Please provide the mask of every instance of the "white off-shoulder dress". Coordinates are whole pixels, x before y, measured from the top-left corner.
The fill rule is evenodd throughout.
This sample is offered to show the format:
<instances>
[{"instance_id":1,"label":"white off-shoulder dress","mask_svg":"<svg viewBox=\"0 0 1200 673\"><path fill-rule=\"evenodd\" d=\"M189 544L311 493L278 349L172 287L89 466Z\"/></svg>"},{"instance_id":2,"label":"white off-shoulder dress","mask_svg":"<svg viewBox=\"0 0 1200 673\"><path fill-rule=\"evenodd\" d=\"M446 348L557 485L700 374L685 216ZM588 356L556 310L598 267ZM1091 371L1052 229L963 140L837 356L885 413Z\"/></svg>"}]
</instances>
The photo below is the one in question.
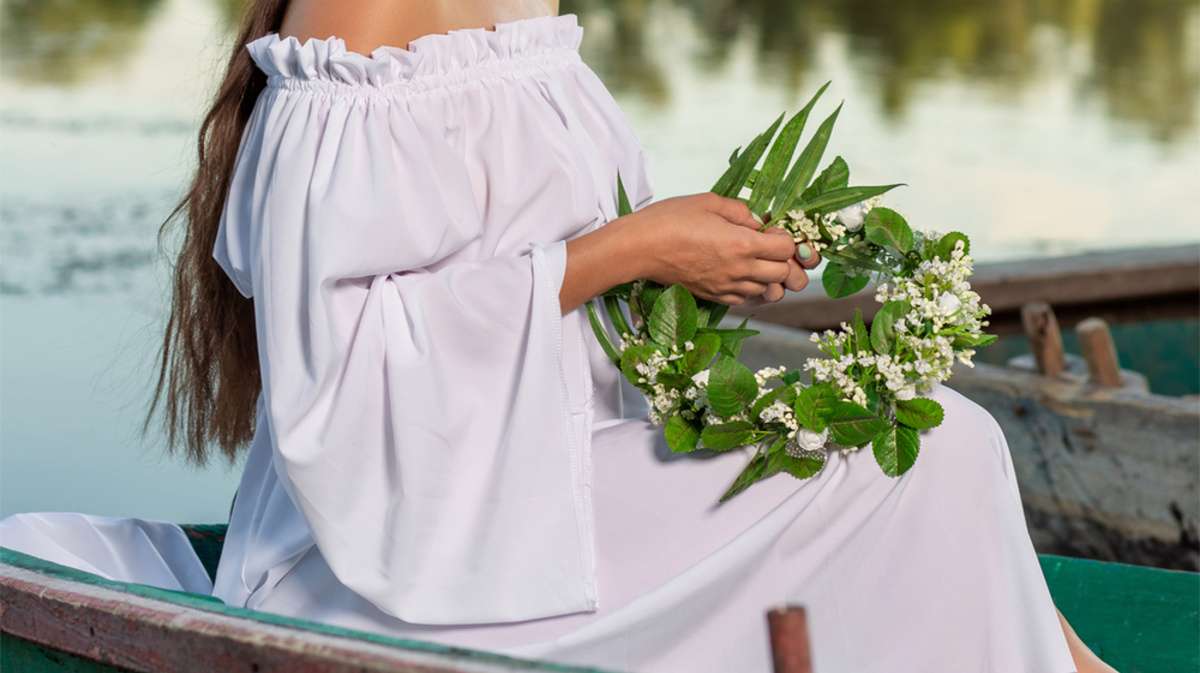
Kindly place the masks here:
<instances>
[{"instance_id":1,"label":"white off-shoulder dress","mask_svg":"<svg viewBox=\"0 0 1200 673\"><path fill-rule=\"evenodd\" d=\"M742 450L707 459L671 456L656 427L638 419L629 390L596 344L582 308L562 316L557 299L566 263L565 242L615 219L618 172L638 206L651 200L651 178L639 141L609 94L577 54L582 31L568 14L418 39L407 50L381 48L368 57L345 51L342 41L262 38L247 47L269 79L243 137L215 256L242 293L254 299L263 382L256 433L245 467L213 592L229 604L395 635L552 660L645 672L769 671L764 611L785 601L808 606L816 670L821 672L1068 672L1074 669L1027 531L1004 437L987 412L944 387L932 393L946 407L946 422L926 435L916 468L898 480L883 476L869 452L832 456L820 475L803 482L779 474L718 507L717 501L750 457Z\"/></svg>"}]
</instances>

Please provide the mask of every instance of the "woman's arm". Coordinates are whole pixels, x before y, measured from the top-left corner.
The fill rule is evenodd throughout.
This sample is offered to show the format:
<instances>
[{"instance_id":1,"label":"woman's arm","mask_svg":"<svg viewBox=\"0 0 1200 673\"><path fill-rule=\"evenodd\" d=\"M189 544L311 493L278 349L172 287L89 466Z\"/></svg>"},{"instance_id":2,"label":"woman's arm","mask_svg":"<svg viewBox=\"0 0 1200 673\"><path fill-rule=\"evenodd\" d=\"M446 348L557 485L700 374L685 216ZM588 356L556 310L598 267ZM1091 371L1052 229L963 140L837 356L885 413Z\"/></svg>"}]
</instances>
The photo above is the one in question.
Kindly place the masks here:
<instances>
[{"instance_id":1,"label":"woman's arm","mask_svg":"<svg viewBox=\"0 0 1200 673\"><path fill-rule=\"evenodd\" d=\"M783 296L783 289L800 290L808 283L804 268L814 268L820 261L815 254L804 260L796 258L797 247L789 235L775 228L759 233L759 225L744 202L707 193L664 200L616 220L595 231L567 242L567 267L559 297L563 313L569 312L614 286L639 279L650 279L665 285L682 284L697 296L736 306L753 297L775 302Z\"/></svg>"}]
</instances>

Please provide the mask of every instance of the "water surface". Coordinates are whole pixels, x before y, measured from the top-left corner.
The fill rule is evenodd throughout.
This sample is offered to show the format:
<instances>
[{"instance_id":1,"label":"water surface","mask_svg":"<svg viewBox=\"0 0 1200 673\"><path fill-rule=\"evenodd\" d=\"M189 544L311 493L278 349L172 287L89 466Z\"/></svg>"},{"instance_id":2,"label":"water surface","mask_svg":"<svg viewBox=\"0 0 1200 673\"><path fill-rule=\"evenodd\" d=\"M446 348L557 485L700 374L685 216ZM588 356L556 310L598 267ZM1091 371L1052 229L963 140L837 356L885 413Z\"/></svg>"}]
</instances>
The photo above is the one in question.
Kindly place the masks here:
<instances>
[{"instance_id":1,"label":"water surface","mask_svg":"<svg viewBox=\"0 0 1200 673\"><path fill-rule=\"evenodd\" d=\"M1002 259L1200 241L1200 4L1169 0L930 0L700 1L577 0L563 3L586 28L582 54L613 92L646 146L661 197L709 188L729 154L786 109L795 110L827 79L833 82L818 112L822 116L845 100L829 153L845 156L858 183L906 182L890 201L916 226L967 232L980 259ZM138 436L163 314L166 265L157 258L155 231L177 200L190 169L196 124L220 68L239 3L234 0L3 0L0 20L0 514L55 508L198 522L224 520L236 482L236 467L194 471L161 453L161 436Z\"/></svg>"}]
</instances>

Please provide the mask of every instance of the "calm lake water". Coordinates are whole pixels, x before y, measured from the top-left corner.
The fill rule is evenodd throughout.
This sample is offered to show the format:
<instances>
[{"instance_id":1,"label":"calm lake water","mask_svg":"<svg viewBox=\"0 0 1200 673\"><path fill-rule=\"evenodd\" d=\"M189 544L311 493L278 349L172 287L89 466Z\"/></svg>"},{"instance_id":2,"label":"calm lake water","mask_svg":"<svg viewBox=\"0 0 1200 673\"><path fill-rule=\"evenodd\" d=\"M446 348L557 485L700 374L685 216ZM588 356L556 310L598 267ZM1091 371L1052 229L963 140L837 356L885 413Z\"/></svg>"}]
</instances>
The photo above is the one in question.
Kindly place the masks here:
<instances>
[{"instance_id":1,"label":"calm lake water","mask_svg":"<svg viewBox=\"0 0 1200 673\"><path fill-rule=\"evenodd\" d=\"M888 201L917 226L967 232L979 259L994 260L1200 241L1200 4L1165 0L913 0L715 1L563 0L585 27L583 57L610 87L647 147L662 197L709 187L730 153L786 109L795 110L826 80L833 82L818 112L824 115L845 100L829 153L845 156L859 183L906 182ZM3 0L0 29L0 515L32 510L73 510L197 522L223 521L236 484L237 467L194 470L162 455L159 436L139 434L164 307L164 265L157 255L155 231L178 197L191 165L196 122L219 69L238 0Z\"/></svg>"}]
</instances>

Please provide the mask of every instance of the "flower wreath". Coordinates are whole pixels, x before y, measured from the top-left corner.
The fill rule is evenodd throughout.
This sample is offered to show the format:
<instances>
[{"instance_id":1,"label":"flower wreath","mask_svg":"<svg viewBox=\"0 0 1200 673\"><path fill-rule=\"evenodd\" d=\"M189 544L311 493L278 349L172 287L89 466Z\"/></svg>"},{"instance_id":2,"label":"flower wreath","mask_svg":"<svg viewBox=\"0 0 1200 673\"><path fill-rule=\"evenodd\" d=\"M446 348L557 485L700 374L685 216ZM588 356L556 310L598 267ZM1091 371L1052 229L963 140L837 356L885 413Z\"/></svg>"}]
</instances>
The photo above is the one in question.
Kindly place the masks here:
<instances>
[{"instance_id":1,"label":"flower wreath","mask_svg":"<svg viewBox=\"0 0 1200 673\"><path fill-rule=\"evenodd\" d=\"M852 451L870 445L882 472L895 477L912 468L920 448L920 431L940 425L944 411L936 401L917 396L950 376L955 358L969 367L975 350L996 338L982 332L990 311L967 281L972 272L969 238L960 232L913 231L898 212L877 205L883 194L900 185L849 187L849 167L837 156L818 176L817 169L841 107L825 119L793 163L792 159L810 112L828 83L778 132L783 115L741 151L736 150L712 191L723 196L743 199L766 226L779 226L827 259L821 284L832 299L862 291L874 277L877 302L882 305L869 328L858 310L849 324L810 337L828 358L809 358L803 368L811 374L811 384L801 384L801 371L769 367L755 373L737 360L741 343L758 332L745 327L720 328L728 306L694 297L686 288L641 280L611 289L601 300L620 338L615 344L592 303L586 305L592 328L608 356L650 401L649 420L662 426L671 450L686 453L703 447L718 452L755 444L758 451L721 499L727 500L760 480L784 471L802 480L818 473L831 450ZM633 212L618 175L619 215ZM640 319L636 328L628 324L622 302Z\"/></svg>"}]
</instances>

